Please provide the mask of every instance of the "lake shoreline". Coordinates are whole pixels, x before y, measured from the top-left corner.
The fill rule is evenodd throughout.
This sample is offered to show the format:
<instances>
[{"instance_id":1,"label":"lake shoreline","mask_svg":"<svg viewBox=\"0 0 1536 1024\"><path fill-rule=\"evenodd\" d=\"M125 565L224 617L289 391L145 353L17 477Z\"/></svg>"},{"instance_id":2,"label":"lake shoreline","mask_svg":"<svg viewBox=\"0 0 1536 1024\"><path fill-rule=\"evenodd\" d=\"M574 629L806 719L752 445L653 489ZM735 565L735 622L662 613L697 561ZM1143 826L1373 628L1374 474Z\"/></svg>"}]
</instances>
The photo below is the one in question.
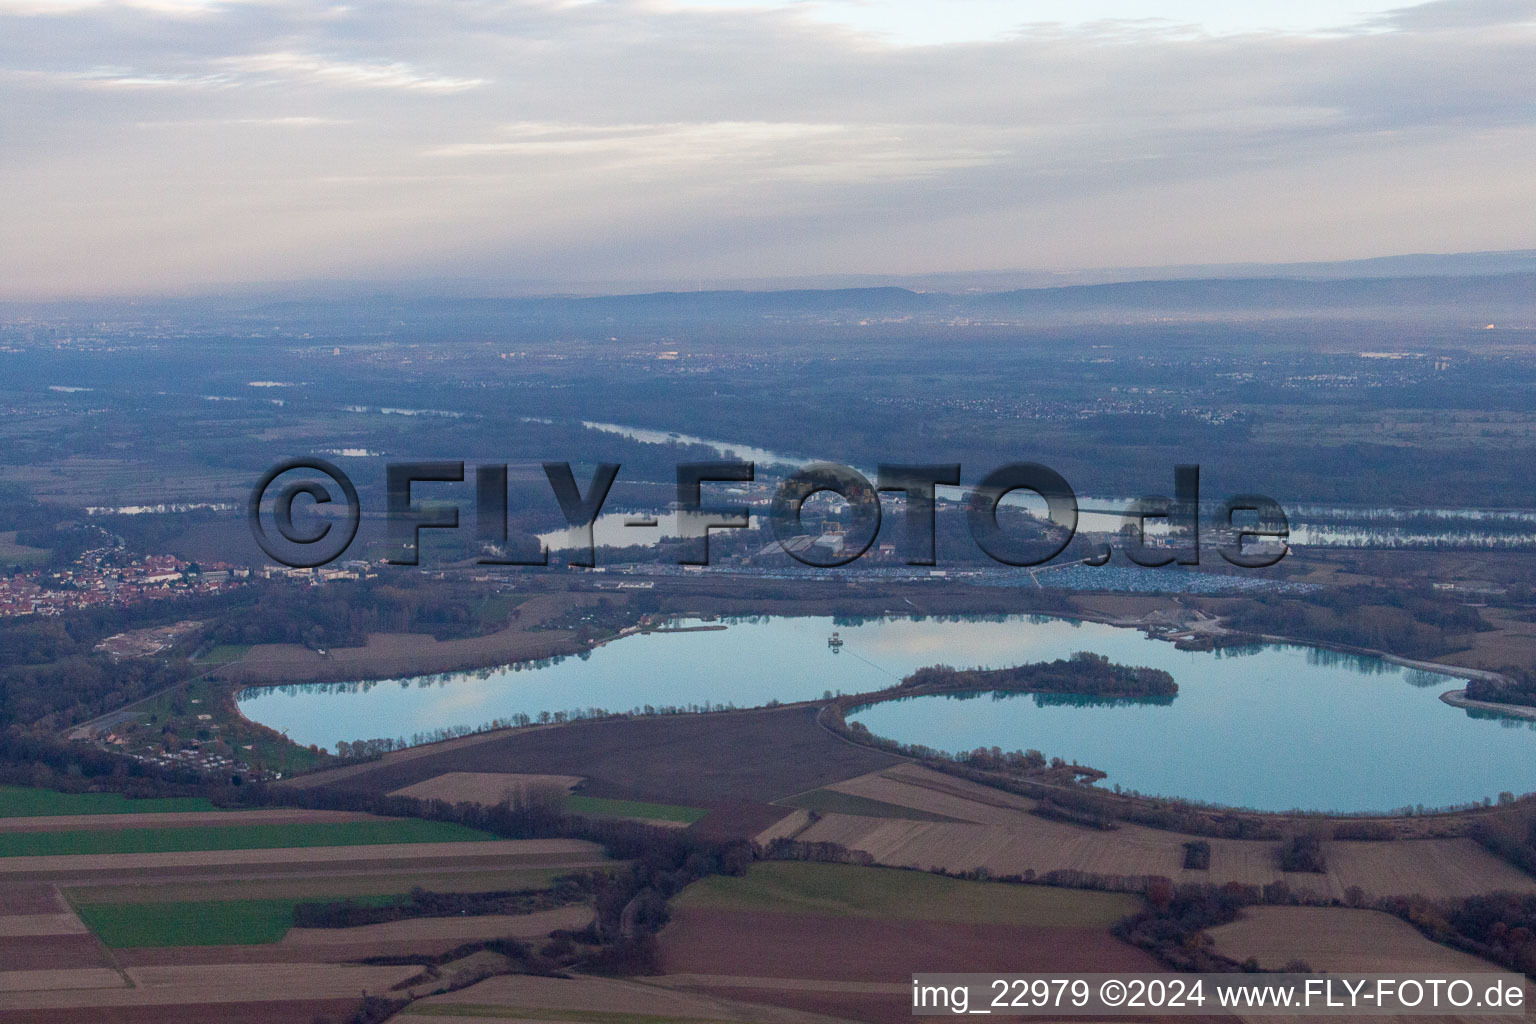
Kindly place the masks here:
<instances>
[{"instance_id":1,"label":"lake shoreline","mask_svg":"<svg viewBox=\"0 0 1536 1024\"><path fill-rule=\"evenodd\" d=\"M1466 689L1446 691L1440 695L1440 700L1451 706L1468 710L1481 710L1518 718L1536 720L1536 707L1474 700L1466 697Z\"/></svg>"}]
</instances>

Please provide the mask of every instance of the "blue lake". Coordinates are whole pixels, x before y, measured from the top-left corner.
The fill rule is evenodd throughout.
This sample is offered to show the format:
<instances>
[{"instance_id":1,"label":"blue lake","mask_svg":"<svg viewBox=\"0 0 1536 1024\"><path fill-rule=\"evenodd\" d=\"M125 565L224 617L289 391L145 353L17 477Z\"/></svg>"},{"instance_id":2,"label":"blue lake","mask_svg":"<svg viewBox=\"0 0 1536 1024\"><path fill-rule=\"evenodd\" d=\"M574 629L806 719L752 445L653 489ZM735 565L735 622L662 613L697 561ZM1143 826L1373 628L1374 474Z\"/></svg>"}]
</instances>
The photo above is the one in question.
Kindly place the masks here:
<instances>
[{"instance_id":1,"label":"blue lake","mask_svg":"<svg viewBox=\"0 0 1536 1024\"><path fill-rule=\"evenodd\" d=\"M776 618L730 622L724 630L629 635L583 655L546 663L399 680L250 689L240 695L241 712L305 745L388 737L419 743L439 731L556 711L733 705L743 707L879 689L921 666L1001 667L1094 651L1121 663L1166 669L1180 685L1179 695L1168 702L1076 701L1030 695L917 698L865 708L851 717L882 737L954 751L996 746L1009 750L1033 748L1106 771L1104 786L1267 810L1389 811L1416 805L1435 808L1536 789L1536 722L1471 714L1440 702L1438 694L1463 685L1457 678L1300 646L1270 645L1234 652L1186 652L1127 628L1028 616L958 619L889 619L842 625L826 617ZM846 643L838 653L826 644L835 629Z\"/></svg>"}]
</instances>

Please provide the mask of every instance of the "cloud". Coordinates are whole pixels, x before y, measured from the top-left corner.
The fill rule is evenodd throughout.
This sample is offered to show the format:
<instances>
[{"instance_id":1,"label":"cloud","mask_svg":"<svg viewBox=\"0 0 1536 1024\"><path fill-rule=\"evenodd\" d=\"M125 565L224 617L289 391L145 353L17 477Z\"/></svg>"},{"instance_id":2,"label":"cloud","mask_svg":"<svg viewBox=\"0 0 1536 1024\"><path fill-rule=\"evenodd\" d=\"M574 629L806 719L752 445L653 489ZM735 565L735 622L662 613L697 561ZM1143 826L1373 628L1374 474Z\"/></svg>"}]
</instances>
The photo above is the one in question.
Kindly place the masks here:
<instances>
[{"instance_id":1,"label":"cloud","mask_svg":"<svg viewBox=\"0 0 1536 1024\"><path fill-rule=\"evenodd\" d=\"M309 116L284 116L280 117L244 117L240 118L139 121L138 127L149 129L209 128L213 129L230 127L312 128L337 126L352 123L343 119Z\"/></svg>"},{"instance_id":2,"label":"cloud","mask_svg":"<svg viewBox=\"0 0 1536 1024\"><path fill-rule=\"evenodd\" d=\"M933 133L929 125L858 125L775 122L712 121L691 123L615 124L524 123L500 128L494 140L454 143L427 149L428 157L511 161L523 165L537 163L579 166L581 173L625 175L718 172L729 167L738 183L749 176L757 180L852 183L927 178L962 167L983 165L1004 155L1002 148L978 148L955 136L941 142L922 137Z\"/></svg>"},{"instance_id":3,"label":"cloud","mask_svg":"<svg viewBox=\"0 0 1536 1024\"><path fill-rule=\"evenodd\" d=\"M240 3L246 0L0 0L0 13L24 16L53 16L116 8L159 15L181 17L198 16L216 12L232 3Z\"/></svg>"},{"instance_id":4,"label":"cloud","mask_svg":"<svg viewBox=\"0 0 1536 1024\"><path fill-rule=\"evenodd\" d=\"M18 15L18 0L0 0L0 186L11 199L0 225L27 244L0 248L0 280L16 291L119 290L291 276L458 274L604 279L1079 266L1325 258L1414 250L1530 247L1536 234L1536 115L1527 84L1536 56L1533 2L1445 0L1382 14L1348 30L1211 34L1131 22L1025 27L1003 38L928 46L892 45L877 34L805 16L796 6L679 6L639 0L581 3L558 0L382 0L365 8L282 0L195 6L196 17L116 3Z\"/></svg>"},{"instance_id":5,"label":"cloud","mask_svg":"<svg viewBox=\"0 0 1536 1024\"><path fill-rule=\"evenodd\" d=\"M272 52L224 58L220 63L245 80L280 80L328 87L418 91L430 93L453 93L486 85L486 78L456 77L421 71L404 61L378 61L340 60L316 55L290 52Z\"/></svg>"},{"instance_id":6,"label":"cloud","mask_svg":"<svg viewBox=\"0 0 1536 1024\"><path fill-rule=\"evenodd\" d=\"M1427 3L1395 9L1381 14L1365 23L1368 28L1426 31L1472 29L1506 25L1530 25L1536 22L1536 0L1433 0Z\"/></svg>"}]
</instances>

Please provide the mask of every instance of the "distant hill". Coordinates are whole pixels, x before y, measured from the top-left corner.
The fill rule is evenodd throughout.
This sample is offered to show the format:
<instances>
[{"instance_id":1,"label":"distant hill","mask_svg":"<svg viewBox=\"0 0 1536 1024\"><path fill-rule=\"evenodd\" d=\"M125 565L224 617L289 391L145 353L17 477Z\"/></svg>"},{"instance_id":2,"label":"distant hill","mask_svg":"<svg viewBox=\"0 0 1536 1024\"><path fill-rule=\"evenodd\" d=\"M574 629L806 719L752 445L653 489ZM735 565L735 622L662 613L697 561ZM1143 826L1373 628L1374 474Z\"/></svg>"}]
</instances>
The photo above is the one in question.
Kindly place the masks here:
<instances>
[{"instance_id":1,"label":"distant hill","mask_svg":"<svg viewBox=\"0 0 1536 1024\"><path fill-rule=\"evenodd\" d=\"M305 331L324 336L398 336L406 332L420 338L486 337L522 331L580 331L587 335L620 334L622 328L696 324L745 329L771 324L813 323L864 326L906 322L915 324L971 321L995 325L1048 326L1054 323L1123 322L1146 318L1171 319L1319 318L1472 327L1501 321L1536 328L1536 252L1388 258L1357 263L1295 265L1287 269L1348 267L1382 272L1353 277L1282 275L1141 280L976 292L923 291L893 286L826 289L665 291L630 294L512 298L416 297L385 292L343 298L241 299L232 297L10 305L3 308L105 319L168 321L224 333L231 329ZM1452 265L1464 269L1477 265L1529 267L1510 273L1386 275L1394 268Z\"/></svg>"}]
</instances>

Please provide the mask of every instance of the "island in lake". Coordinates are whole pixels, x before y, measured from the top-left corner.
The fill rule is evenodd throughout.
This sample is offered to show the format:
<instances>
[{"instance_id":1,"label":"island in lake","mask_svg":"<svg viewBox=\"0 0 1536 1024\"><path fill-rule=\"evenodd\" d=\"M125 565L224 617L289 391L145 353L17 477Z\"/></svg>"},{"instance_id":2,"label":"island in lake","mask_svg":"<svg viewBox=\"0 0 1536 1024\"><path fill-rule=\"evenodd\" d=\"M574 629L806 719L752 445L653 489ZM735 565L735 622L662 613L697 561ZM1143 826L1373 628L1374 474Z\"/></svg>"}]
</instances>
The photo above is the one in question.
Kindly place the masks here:
<instances>
[{"instance_id":1,"label":"island in lake","mask_svg":"<svg viewBox=\"0 0 1536 1024\"><path fill-rule=\"evenodd\" d=\"M1108 657L1090 652L1078 652L1067 658L997 669L974 669L960 670L941 665L918 669L893 688L892 695L906 696L915 691L927 693L954 692L1017 692L1063 694L1111 698L1173 697L1179 692L1177 684L1169 672L1149 667L1128 666L1112 662Z\"/></svg>"}]
</instances>

